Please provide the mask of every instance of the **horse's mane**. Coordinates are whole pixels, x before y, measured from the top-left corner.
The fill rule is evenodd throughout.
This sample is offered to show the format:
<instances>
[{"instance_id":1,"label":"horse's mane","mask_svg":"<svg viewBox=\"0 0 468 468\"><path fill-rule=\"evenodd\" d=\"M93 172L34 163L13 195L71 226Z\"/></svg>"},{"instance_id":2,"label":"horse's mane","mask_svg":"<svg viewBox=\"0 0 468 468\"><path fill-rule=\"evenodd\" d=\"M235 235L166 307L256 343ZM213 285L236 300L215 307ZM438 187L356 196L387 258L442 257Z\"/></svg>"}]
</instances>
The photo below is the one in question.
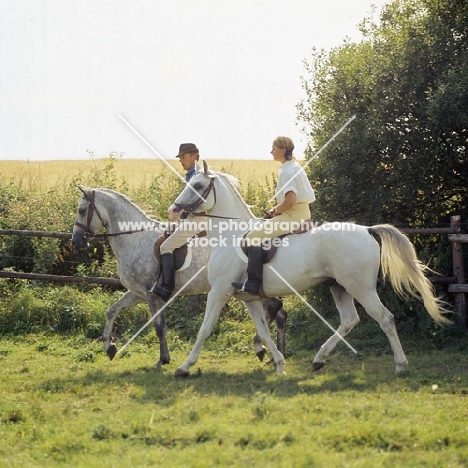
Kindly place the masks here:
<instances>
[{"instance_id":1,"label":"horse's mane","mask_svg":"<svg viewBox=\"0 0 468 468\"><path fill-rule=\"evenodd\" d=\"M115 190L107 188L97 188L93 190L106 193L112 196L112 197L120 199L126 203L130 204L133 208L140 212L143 215L160 224L162 224L161 221L155 219L145 211L139 207L139 206L132 202L130 198L127 196Z\"/></svg>"},{"instance_id":2,"label":"horse's mane","mask_svg":"<svg viewBox=\"0 0 468 468\"><path fill-rule=\"evenodd\" d=\"M225 173L216 171L210 171L214 174L229 184L232 188L235 195L242 205L244 205L248 211L250 216L255 219L255 216L251 210L250 206L248 205L242 197L239 191L241 184L240 180L234 176L230 174Z\"/></svg>"}]
</instances>

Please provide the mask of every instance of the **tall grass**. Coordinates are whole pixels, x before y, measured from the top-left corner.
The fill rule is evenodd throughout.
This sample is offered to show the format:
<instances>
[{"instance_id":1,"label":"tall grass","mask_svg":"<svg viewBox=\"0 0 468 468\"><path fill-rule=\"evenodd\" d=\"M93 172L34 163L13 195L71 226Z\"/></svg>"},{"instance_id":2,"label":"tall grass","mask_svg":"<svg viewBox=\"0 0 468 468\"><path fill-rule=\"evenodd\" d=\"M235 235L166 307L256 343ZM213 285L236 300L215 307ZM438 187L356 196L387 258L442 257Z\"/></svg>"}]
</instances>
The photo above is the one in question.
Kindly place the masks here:
<instances>
[{"instance_id":1,"label":"tall grass","mask_svg":"<svg viewBox=\"0 0 468 468\"><path fill-rule=\"evenodd\" d=\"M162 175L166 176L173 173L167 164L183 176L183 169L177 159L167 160L165 163L158 159L125 159L121 154L111 153L108 158L97 158L91 153L88 160L31 161L0 161L0 173L4 182L12 182L30 191L44 191L52 187L66 187L80 177L85 185L96 186L100 185L97 180L109 167L109 160L113 161L112 169L116 180L120 182L124 181L129 191L137 191L151 185L152 181ZM241 180L246 185L272 178L278 172L279 164L271 160L228 160L206 159L212 169L230 173Z\"/></svg>"}]
</instances>

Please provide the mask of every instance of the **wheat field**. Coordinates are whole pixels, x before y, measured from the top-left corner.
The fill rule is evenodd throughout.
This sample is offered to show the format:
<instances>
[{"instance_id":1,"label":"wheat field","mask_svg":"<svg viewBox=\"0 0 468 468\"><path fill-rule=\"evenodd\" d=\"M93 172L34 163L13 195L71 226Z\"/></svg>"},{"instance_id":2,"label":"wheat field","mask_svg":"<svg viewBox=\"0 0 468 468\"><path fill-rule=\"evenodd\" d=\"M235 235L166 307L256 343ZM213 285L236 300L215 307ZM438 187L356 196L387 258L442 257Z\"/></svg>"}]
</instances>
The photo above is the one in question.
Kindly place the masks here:
<instances>
[{"instance_id":1,"label":"wheat field","mask_svg":"<svg viewBox=\"0 0 468 468\"><path fill-rule=\"evenodd\" d=\"M0 161L0 178L5 182L14 182L26 187L37 189L45 189L58 186L62 187L67 186L79 176L88 175L96 171L103 170L110 163L108 157L103 159L81 160L27 161L16 161L12 160ZM276 178L280 165L272 160L210 160L208 163L211 169L229 173L240 179L243 184L256 183L264 183L266 179L270 182ZM145 186L162 172L173 173L161 160L139 159L121 159L117 158L113 160L113 172L118 181L125 181L130 188ZM185 173L177 159L167 161L180 175Z\"/></svg>"}]
</instances>

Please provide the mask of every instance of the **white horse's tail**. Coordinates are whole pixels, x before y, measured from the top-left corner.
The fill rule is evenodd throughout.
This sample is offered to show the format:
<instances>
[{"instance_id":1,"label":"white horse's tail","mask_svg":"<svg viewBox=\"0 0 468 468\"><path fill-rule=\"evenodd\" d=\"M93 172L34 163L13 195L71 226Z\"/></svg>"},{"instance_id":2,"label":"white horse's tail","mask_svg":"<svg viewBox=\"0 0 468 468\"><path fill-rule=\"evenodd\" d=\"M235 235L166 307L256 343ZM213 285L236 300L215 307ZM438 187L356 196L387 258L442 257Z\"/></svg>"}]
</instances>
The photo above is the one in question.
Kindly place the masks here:
<instances>
[{"instance_id":1,"label":"white horse's tail","mask_svg":"<svg viewBox=\"0 0 468 468\"><path fill-rule=\"evenodd\" d=\"M388 278L396 292L403 297L409 294L423 301L424 305L431 316L437 323L442 324L451 323L448 319L441 314L450 313L444 306L444 302L434 296L434 289L432 285L425 275L425 272L430 269L418 260L414 247L406 235L393 226L386 224L372 226L368 229L369 233L378 235L381 239L381 262L382 272L384 279Z\"/></svg>"}]
</instances>

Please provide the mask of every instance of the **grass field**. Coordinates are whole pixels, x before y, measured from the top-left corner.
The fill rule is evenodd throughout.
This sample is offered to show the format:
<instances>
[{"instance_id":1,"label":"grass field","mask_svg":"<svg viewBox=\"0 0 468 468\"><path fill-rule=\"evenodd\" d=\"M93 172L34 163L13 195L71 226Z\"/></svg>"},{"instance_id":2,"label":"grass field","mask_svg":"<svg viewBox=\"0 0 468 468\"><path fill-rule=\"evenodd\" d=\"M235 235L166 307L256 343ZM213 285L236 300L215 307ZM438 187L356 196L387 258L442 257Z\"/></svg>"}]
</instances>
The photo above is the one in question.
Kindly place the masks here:
<instances>
[{"instance_id":1,"label":"grass field","mask_svg":"<svg viewBox=\"0 0 468 468\"><path fill-rule=\"evenodd\" d=\"M395 377L392 355L369 354L356 357L346 349L337 350L324 368L318 373L311 373L312 352L301 352L287 360L286 375L276 376L273 368L259 363L252 353L204 351L191 376L183 380L173 378L174 369L186 358L190 345L170 335L173 363L163 370L152 368L156 358L156 342L148 337L133 343L124 354L109 362L102 349L102 344L78 336L70 337L30 335L0 340L0 362L2 370L0 386L0 458L2 467L142 467L157 466L178 467L373 467L466 467L468 463L468 434L466 430L468 382L468 357L443 351L408 353L411 369L403 376Z\"/></svg>"},{"instance_id":2,"label":"grass field","mask_svg":"<svg viewBox=\"0 0 468 468\"><path fill-rule=\"evenodd\" d=\"M20 182L23 186L44 189L54 186L68 186L78 174L90 174L94 171L102 171L109 159L89 159L91 160L47 161L0 161L0 173L2 180ZM237 177L245 184L258 182L263 183L266 177L271 183L273 174L276 178L279 168L279 164L273 161L253 160L249 161L241 160L211 160L207 163L213 169L229 173ZM155 159L126 159L116 158L114 168L117 179L126 181L130 188L138 188L146 185L155 177L165 171L169 174L170 170L162 161ZM184 172L178 160L168 160L167 162L181 174Z\"/></svg>"}]
</instances>

